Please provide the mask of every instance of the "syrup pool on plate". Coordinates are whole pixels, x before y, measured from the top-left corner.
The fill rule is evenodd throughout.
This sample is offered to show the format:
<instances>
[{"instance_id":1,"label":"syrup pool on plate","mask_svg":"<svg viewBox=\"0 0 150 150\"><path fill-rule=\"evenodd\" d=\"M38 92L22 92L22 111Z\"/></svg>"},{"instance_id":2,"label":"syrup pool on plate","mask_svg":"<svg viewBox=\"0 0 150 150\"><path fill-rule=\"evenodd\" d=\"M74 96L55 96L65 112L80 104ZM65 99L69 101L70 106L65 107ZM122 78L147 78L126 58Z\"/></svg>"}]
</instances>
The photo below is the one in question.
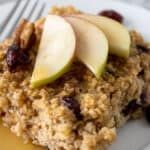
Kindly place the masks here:
<instances>
[{"instance_id":1,"label":"syrup pool on plate","mask_svg":"<svg viewBox=\"0 0 150 150\"><path fill-rule=\"evenodd\" d=\"M8 128L2 126L2 123L0 123L0 149L7 150L44 150L44 148L37 146L34 145L30 143L26 144L24 144L22 139L21 138L16 136L12 133L10 131Z\"/></svg>"}]
</instances>

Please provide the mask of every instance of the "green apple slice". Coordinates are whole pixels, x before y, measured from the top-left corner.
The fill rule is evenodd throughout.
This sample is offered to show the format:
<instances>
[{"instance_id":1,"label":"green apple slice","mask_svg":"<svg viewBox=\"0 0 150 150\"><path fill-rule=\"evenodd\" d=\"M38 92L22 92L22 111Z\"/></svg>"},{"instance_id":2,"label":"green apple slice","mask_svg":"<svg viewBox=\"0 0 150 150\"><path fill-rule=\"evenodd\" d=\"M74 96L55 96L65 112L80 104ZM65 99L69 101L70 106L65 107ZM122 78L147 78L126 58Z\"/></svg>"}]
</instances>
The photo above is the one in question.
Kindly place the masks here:
<instances>
[{"instance_id":1,"label":"green apple slice","mask_svg":"<svg viewBox=\"0 0 150 150\"><path fill-rule=\"evenodd\" d=\"M74 56L75 52L76 38L73 30L71 25L62 17L55 15L48 15L45 22L42 35L40 44L38 52L34 69L31 80L31 84L33 87L37 87L51 82L55 80L67 71L70 66Z\"/></svg>"},{"instance_id":2,"label":"green apple slice","mask_svg":"<svg viewBox=\"0 0 150 150\"><path fill-rule=\"evenodd\" d=\"M108 40L110 49L110 53L114 54L121 57L127 58L129 57L130 49L130 45L131 41L129 33L127 29L121 24L114 20L110 19L106 17L93 15L87 14L75 15L77 17L81 17L79 18L85 19L93 23L99 27L105 34Z\"/></svg>"},{"instance_id":3,"label":"green apple slice","mask_svg":"<svg viewBox=\"0 0 150 150\"><path fill-rule=\"evenodd\" d=\"M75 17L67 16L69 17L65 17L71 24L72 25L77 37L76 54L77 58L82 62L94 73L97 78L99 78L103 71L107 60L108 52L108 43L107 39L103 33L98 27L86 20L85 20Z\"/></svg>"}]
</instances>

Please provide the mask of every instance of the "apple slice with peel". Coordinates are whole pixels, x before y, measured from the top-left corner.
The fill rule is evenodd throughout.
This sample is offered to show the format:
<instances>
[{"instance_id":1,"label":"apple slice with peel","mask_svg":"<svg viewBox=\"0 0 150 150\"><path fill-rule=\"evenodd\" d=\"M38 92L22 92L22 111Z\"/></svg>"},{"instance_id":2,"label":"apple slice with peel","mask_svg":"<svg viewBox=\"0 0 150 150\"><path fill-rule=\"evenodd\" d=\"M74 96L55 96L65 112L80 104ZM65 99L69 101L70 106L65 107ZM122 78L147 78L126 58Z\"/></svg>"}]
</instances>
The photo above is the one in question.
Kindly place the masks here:
<instances>
[{"instance_id":1,"label":"apple slice with peel","mask_svg":"<svg viewBox=\"0 0 150 150\"><path fill-rule=\"evenodd\" d=\"M129 33L127 29L121 24L116 21L113 20L106 17L93 15L87 14L83 14L79 15L75 15L75 16L80 18L85 19L93 23L99 27L105 34L107 38L109 43L110 53L114 54L121 57L127 58L129 57L130 49L130 45L131 41Z\"/></svg>"},{"instance_id":2,"label":"apple slice with peel","mask_svg":"<svg viewBox=\"0 0 150 150\"><path fill-rule=\"evenodd\" d=\"M31 84L33 87L37 87L51 82L55 80L67 71L70 66L72 61L75 54L76 39L72 26L62 17L55 15L48 15L45 22L42 35L40 44L35 64L34 69L31 80Z\"/></svg>"},{"instance_id":3,"label":"apple slice with peel","mask_svg":"<svg viewBox=\"0 0 150 150\"><path fill-rule=\"evenodd\" d=\"M67 16L65 18L70 22L76 34L77 41L76 50L76 55L78 59L82 62L94 73L97 78L99 78L103 71L107 60L108 52L108 43L107 39L103 33L98 27L86 20L75 17Z\"/></svg>"}]
</instances>

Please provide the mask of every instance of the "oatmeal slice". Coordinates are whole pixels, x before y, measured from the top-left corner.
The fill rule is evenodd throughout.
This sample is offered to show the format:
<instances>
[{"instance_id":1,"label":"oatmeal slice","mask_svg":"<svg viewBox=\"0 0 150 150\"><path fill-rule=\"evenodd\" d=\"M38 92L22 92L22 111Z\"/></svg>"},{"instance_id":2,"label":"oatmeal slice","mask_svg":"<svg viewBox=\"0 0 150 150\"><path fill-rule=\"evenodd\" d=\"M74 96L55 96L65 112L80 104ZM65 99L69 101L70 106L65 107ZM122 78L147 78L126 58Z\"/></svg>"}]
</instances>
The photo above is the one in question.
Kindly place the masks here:
<instances>
[{"instance_id":1,"label":"oatmeal slice","mask_svg":"<svg viewBox=\"0 0 150 150\"><path fill-rule=\"evenodd\" d=\"M143 109L148 115L149 109L149 89L150 60L150 56L149 52L142 51L141 49L149 49L141 37L135 31L131 33L132 40L131 55L128 60L114 56L109 56L107 66L103 75L100 79L96 79L93 75L84 65L75 60L70 70L55 82L38 88L33 88L30 86L30 82L36 55L36 48L38 44L42 30L44 19L42 19L33 24L26 21L24 26L21 22L21 27L15 37L2 43L0 47L0 115L4 125L11 129L17 136L23 137L26 141L30 140L35 144L40 145L52 150L105 150L116 138L116 129L128 120L132 118L137 118L143 116ZM27 68L23 68L23 66L13 72L10 72L7 65L7 58L8 48L14 43L14 39L18 40L16 43L22 52L22 50L28 51L29 56L31 61ZM66 13L79 13L73 8L69 8L53 8L53 13L56 13L60 15ZM30 41L33 34L35 34L36 40L32 48L27 46ZM17 47L13 47L14 50ZM136 46L138 45L143 47Z\"/></svg>"}]
</instances>

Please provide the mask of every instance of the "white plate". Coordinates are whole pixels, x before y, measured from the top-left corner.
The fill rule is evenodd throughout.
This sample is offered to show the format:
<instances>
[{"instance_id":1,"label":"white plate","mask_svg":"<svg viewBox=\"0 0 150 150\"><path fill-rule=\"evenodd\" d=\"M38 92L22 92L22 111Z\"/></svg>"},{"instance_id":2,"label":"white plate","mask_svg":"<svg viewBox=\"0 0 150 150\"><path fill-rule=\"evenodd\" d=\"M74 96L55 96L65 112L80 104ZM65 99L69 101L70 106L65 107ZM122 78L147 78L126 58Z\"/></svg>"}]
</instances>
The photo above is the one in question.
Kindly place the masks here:
<instances>
[{"instance_id":1,"label":"white plate","mask_svg":"<svg viewBox=\"0 0 150 150\"><path fill-rule=\"evenodd\" d=\"M95 14L104 9L114 9L118 11L124 16L125 20L125 25L130 29L135 29L143 35L146 41L150 41L150 13L149 11L139 7L122 3L118 1L110 1L104 2L104 0L51 0L47 1L46 10L45 8L44 14L46 14L51 6L54 5L60 5L58 6L66 5L70 4L83 11ZM146 145L150 144L150 125L149 125L143 120L139 120L141 121L132 121L128 123L122 128L118 130L118 137L116 141L109 149L110 150L144 150L144 147L146 147ZM0 7L0 13L7 14L5 10L9 10L12 5L13 4L9 4L1 6ZM150 147L145 149L146 150L150 150ZM5 15L2 16L5 17Z\"/></svg>"}]
</instances>

